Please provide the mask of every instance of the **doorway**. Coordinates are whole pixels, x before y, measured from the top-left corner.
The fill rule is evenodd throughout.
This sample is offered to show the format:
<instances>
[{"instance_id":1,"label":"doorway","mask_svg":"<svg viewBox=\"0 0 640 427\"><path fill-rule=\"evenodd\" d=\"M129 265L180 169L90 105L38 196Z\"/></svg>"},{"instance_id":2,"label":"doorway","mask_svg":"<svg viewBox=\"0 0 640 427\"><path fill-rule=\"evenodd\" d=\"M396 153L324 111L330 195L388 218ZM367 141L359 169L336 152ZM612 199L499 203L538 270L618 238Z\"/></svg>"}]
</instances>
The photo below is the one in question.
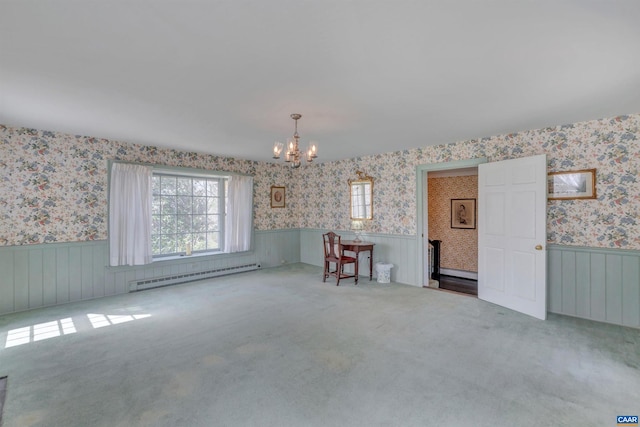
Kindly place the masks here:
<instances>
[{"instance_id":1,"label":"doorway","mask_svg":"<svg viewBox=\"0 0 640 427\"><path fill-rule=\"evenodd\" d=\"M430 256L428 260L431 265L429 287L477 296L478 259L477 199L478 195L478 166L464 168L431 171L427 173L426 197L427 201L427 224L425 228L431 245L436 256Z\"/></svg>"},{"instance_id":2,"label":"doorway","mask_svg":"<svg viewBox=\"0 0 640 427\"><path fill-rule=\"evenodd\" d=\"M422 266L420 273L421 285L429 284L429 264L425 255L429 247L429 222L428 175L430 171L449 170L478 166L477 226L478 230L478 298L541 319L546 319L546 191L547 173L546 154L487 163L485 158L418 166L416 180L418 229L421 237L418 241L418 265Z\"/></svg>"},{"instance_id":3,"label":"doorway","mask_svg":"<svg viewBox=\"0 0 640 427\"><path fill-rule=\"evenodd\" d=\"M453 177L457 175L477 176L477 170L479 165L487 162L486 158L472 159L417 166L417 190L418 228L421 238L418 253L420 257L418 261L421 266L421 283L423 287L434 287L434 283L431 278L432 267L430 258L431 254L429 249L431 245L429 240L433 239L429 234L430 223L429 218L430 205L429 196L429 178L440 178ZM439 282L444 282L448 280L451 287L456 286L453 282L458 282L458 292L461 288L460 283L467 285L468 291L477 293L477 267L470 268L468 262L461 265L453 265L454 268L447 268L445 260L444 269L440 268L440 275ZM450 227L451 213L450 198L438 202L441 224L437 225L443 230ZM474 258L472 265L477 266L478 256L476 250L473 254ZM457 229L454 231L466 231L473 228ZM477 233L477 214L476 215L475 229ZM456 233L468 238L464 233ZM477 250L477 235L476 235L475 245ZM451 247L449 247L449 259L451 252ZM435 220L431 214L431 220ZM466 281L476 281L472 283Z\"/></svg>"}]
</instances>

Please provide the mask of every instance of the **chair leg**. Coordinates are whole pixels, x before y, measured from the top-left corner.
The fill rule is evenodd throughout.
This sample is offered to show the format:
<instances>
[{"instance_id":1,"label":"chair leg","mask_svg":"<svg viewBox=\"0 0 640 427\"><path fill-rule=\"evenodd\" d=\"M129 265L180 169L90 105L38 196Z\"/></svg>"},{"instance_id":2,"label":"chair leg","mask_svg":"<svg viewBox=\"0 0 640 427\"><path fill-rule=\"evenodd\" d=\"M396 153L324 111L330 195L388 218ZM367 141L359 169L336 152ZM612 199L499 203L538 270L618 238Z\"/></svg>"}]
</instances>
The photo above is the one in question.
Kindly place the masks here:
<instances>
[{"instance_id":1,"label":"chair leg","mask_svg":"<svg viewBox=\"0 0 640 427\"><path fill-rule=\"evenodd\" d=\"M342 265L339 261L336 265L336 275L337 279L336 286L339 286L340 279L342 275Z\"/></svg>"},{"instance_id":2,"label":"chair leg","mask_svg":"<svg viewBox=\"0 0 640 427\"><path fill-rule=\"evenodd\" d=\"M324 264L323 278L323 282L326 282L327 275L328 269L328 263L326 260Z\"/></svg>"}]
</instances>

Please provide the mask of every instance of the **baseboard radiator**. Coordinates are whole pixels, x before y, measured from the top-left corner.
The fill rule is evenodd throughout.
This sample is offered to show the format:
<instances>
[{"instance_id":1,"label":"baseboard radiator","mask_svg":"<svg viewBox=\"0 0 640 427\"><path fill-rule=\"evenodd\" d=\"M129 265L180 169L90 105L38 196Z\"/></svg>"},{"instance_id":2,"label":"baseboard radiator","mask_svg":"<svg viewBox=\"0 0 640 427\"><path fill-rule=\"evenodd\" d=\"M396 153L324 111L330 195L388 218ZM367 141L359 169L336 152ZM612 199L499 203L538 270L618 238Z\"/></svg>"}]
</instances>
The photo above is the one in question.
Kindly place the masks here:
<instances>
[{"instance_id":1,"label":"baseboard radiator","mask_svg":"<svg viewBox=\"0 0 640 427\"><path fill-rule=\"evenodd\" d=\"M129 281L129 288L130 292L134 292L154 288L190 282L237 273L257 270L260 266L256 263L241 265L224 267L203 271L191 272L165 276Z\"/></svg>"}]
</instances>

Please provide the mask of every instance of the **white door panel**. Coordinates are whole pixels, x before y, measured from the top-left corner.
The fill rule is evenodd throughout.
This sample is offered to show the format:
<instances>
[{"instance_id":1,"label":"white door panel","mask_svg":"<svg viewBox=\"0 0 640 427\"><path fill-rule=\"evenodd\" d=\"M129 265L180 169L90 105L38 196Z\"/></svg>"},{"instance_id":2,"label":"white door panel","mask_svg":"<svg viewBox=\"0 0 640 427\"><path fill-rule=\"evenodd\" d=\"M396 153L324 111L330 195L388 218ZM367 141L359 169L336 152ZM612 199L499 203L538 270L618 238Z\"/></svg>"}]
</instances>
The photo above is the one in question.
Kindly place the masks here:
<instances>
[{"instance_id":1,"label":"white door panel","mask_svg":"<svg viewBox=\"0 0 640 427\"><path fill-rule=\"evenodd\" d=\"M501 236L505 235L505 226L506 224L504 215L506 211L505 206L505 199L503 194L497 193L487 193L485 200L487 211L495 213L490 217L484 219L486 225L485 232L488 235L497 236Z\"/></svg>"},{"instance_id":2,"label":"white door panel","mask_svg":"<svg viewBox=\"0 0 640 427\"><path fill-rule=\"evenodd\" d=\"M536 297L535 276L535 257L530 253L515 250L513 253L514 273L517 272L517 275L513 277L513 294L518 297L527 299L534 302Z\"/></svg>"},{"instance_id":3,"label":"white door panel","mask_svg":"<svg viewBox=\"0 0 640 427\"><path fill-rule=\"evenodd\" d=\"M512 228L511 232L513 236L524 238L535 239L535 227L522 226L528 224L535 224L535 192L531 191L520 192L512 195L511 214L514 219L512 222Z\"/></svg>"},{"instance_id":4,"label":"white door panel","mask_svg":"<svg viewBox=\"0 0 640 427\"><path fill-rule=\"evenodd\" d=\"M504 292L505 288L505 283L504 274L506 273L504 259L505 252L503 248L499 248L485 247L486 253L485 276L486 280L484 281L487 287L489 287L497 291Z\"/></svg>"},{"instance_id":5,"label":"white door panel","mask_svg":"<svg viewBox=\"0 0 640 427\"><path fill-rule=\"evenodd\" d=\"M494 186L499 186L504 185L505 181L505 171L498 169L494 169L492 170L487 170L486 172L485 183L487 187Z\"/></svg>"},{"instance_id":6,"label":"white door panel","mask_svg":"<svg viewBox=\"0 0 640 427\"><path fill-rule=\"evenodd\" d=\"M522 184L535 183L536 177L536 171L534 165L522 165L522 167L514 170L513 173L513 178L512 182L515 184Z\"/></svg>"},{"instance_id":7,"label":"white door panel","mask_svg":"<svg viewBox=\"0 0 640 427\"><path fill-rule=\"evenodd\" d=\"M542 319L546 317L546 155L483 164L479 165L478 212L479 263L478 282L478 298L498 304Z\"/></svg>"}]
</instances>

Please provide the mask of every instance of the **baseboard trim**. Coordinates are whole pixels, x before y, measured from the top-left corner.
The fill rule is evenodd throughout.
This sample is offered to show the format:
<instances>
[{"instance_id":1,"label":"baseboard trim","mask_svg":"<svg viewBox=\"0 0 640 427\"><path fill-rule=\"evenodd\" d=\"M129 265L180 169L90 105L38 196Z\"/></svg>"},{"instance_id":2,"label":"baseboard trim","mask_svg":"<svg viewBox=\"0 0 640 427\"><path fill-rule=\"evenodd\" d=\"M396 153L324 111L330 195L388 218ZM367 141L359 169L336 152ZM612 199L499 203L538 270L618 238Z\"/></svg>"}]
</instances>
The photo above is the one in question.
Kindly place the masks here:
<instances>
[{"instance_id":1,"label":"baseboard trim","mask_svg":"<svg viewBox=\"0 0 640 427\"><path fill-rule=\"evenodd\" d=\"M470 279L474 280L478 280L478 274L477 272L473 272L461 270L441 268L440 273L441 275L445 275L457 277Z\"/></svg>"}]
</instances>

